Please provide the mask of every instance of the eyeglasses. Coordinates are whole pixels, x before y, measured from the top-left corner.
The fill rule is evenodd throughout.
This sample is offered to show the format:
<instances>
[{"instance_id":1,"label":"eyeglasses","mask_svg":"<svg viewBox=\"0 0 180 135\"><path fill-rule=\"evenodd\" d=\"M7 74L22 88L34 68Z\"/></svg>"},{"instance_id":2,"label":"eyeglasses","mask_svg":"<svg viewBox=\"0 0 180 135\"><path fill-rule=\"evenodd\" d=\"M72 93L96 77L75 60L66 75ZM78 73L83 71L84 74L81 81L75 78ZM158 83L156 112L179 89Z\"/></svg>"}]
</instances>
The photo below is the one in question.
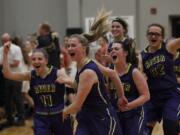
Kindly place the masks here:
<instances>
[{"instance_id":1,"label":"eyeglasses","mask_svg":"<svg viewBox=\"0 0 180 135\"><path fill-rule=\"evenodd\" d=\"M149 32L148 31L147 36L151 36L152 37L153 36L158 37L162 36L162 34L155 32Z\"/></svg>"},{"instance_id":2,"label":"eyeglasses","mask_svg":"<svg viewBox=\"0 0 180 135\"><path fill-rule=\"evenodd\" d=\"M112 52L113 50L118 51L121 49L119 47L115 47L113 48L108 48L108 52Z\"/></svg>"}]
</instances>

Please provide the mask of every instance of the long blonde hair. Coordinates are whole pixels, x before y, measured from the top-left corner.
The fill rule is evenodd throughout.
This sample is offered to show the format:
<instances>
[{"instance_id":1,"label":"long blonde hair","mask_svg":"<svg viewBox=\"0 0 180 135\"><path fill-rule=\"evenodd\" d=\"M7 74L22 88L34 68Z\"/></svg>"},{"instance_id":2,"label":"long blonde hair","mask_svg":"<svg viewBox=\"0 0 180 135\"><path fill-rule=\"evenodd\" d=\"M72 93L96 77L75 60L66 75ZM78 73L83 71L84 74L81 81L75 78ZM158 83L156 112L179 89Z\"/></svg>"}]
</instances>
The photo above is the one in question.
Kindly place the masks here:
<instances>
[{"instance_id":1,"label":"long blonde hair","mask_svg":"<svg viewBox=\"0 0 180 135\"><path fill-rule=\"evenodd\" d=\"M104 7L103 9L102 9L98 12L96 17L95 17L94 21L91 26L89 32L90 33L83 33L79 35L80 34L75 34L70 36L70 38L74 38L74 37L78 39L79 39L79 40L82 45L83 46L87 47L86 52L88 55L89 51L89 43L93 42L100 38L102 36L106 34L109 30L110 29L109 26L108 18L111 14L110 10L109 12L105 11Z\"/></svg>"}]
</instances>

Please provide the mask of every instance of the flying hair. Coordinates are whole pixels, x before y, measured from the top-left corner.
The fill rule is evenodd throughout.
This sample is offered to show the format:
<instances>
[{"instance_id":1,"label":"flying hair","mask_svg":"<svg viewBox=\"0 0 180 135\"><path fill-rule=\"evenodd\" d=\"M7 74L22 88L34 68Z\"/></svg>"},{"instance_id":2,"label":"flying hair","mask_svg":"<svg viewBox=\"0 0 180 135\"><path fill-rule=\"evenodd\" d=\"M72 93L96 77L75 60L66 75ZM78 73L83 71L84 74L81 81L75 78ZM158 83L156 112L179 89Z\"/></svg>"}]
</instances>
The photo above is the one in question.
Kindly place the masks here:
<instances>
[{"instance_id":1,"label":"flying hair","mask_svg":"<svg viewBox=\"0 0 180 135\"><path fill-rule=\"evenodd\" d=\"M82 45L82 46L86 47L86 53L88 56L89 52L89 43L93 42L97 40L101 37L105 35L109 30L110 29L109 27L108 18L111 14L111 12L107 12L103 7L97 14L97 15L94 20L94 21L91 26L89 32L90 33L74 34L69 37L72 38L77 38Z\"/></svg>"},{"instance_id":2,"label":"flying hair","mask_svg":"<svg viewBox=\"0 0 180 135\"><path fill-rule=\"evenodd\" d=\"M104 10L106 9L102 8L97 14L97 15L94 20L90 28L89 33L83 33L82 36L84 36L88 41L88 43L94 42L95 41L100 37L106 34L109 30L109 26L108 19L111 14L111 11L108 11L108 12Z\"/></svg>"}]
</instances>

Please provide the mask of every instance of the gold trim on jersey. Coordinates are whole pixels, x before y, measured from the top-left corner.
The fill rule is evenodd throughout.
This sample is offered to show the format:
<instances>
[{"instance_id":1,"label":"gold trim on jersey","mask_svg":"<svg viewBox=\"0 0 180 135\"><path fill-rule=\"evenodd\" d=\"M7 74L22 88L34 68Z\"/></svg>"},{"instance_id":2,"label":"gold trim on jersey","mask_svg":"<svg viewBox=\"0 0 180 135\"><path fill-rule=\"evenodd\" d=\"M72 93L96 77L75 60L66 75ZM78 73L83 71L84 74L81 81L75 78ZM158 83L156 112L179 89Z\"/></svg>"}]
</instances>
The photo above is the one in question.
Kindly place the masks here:
<instances>
[{"instance_id":1,"label":"gold trim on jersey","mask_svg":"<svg viewBox=\"0 0 180 135\"><path fill-rule=\"evenodd\" d=\"M150 45L148 45L144 50L145 53L152 53L148 51L150 50L149 49ZM162 42L159 47L156 51L162 48Z\"/></svg>"},{"instance_id":2,"label":"gold trim on jersey","mask_svg":"<svg viewBox=\"0 0 180 135\"><path fill-rule=\"evenodd\" d=\"M45 74L42 78L46 78L51 72L53 68L53 66L52 66L49 68L48 69ZM40 76L36 71L36 75L40 77Z\"/></svg>"},{"instance_id":3,"label":"gold trim on jersey","mask_svg":"<svg viewBox=\"0 0 180 135\"><path fill-rule=\"evenodd\" d=\"M139 124L138 134L139 132L140 134L144 120L144 116L145 116L144 112L144 108L142 106L141 115L138 122Z\"/></svg>"},{"instance_id":4,"label":"gold trim on jersey","mask_svg":"<svg viewBox=\"0 0 180 135\"><path fill-rule=\"evenodd\" d=\"M179 117L180 113L180 105L179 103L178 107L177 111L178 109L177 117Z\"/></svg>"},{"instance_id":5,"label":"gold trim on jersey","mask_svg":"<svg viewBox=\"0 0 180 135\"><path fill-rule=\"evenodd\" d=\"M77 92L77 89L78 85L76 81L76 79L73 83L73 86L72 86L75 92Z\"/></svg>"},{"instance_id":6,"label":"gold trim on jersey","mask_svg":"<svg viewBox=\"0 0 180 135\"><path fill-rule=\"evenodd\" d=\"M87 57L88 58L83 59L81 63L82 67L82 68L86 65L91 61L91 59Z\"/></svg>"},{"instance_id":7,"label":"gold trim on jersey","mask_svg":"<svg viewBox=\"0 0 180 135\"><path fill-rule=\"evenodd\" d=\"M108 135L113 135L116 127L116 121L115 120L111 115L108 108L106 110L108 115L110 119L110 124L109 131Z\"/></svg>"},{"instance_id":8,"label":"gold trim on jersey","mask_svg":"<svg viewBox=\"0 0 180 135\"><path fill-rule=\"evenodd\" d=\"M179 57L180 53L178 52L177 52L173 59L175 60Z\"/></svg>"},{"instance_id":9,"label":"gold trim on jersey","mask_svg":"<svg viewBox=\"0 0 180 135\"><path fill-rule=\"evenodd\" d=\"M107 104L108 104L106 100L103 96L100 90L100 85L99 87L100 84L98 80L98 84L97 82L98 86L98 89L97 87L99 95L106 105Z\"/></svg>"},{"instance_id":10,"label":"gold trim on jersey","mask_svg":"<svg viewBox=\"0 0 180 135\"><path fill-rule=\"evenodd\" d=\"M129 71L132 64L130 63L128 63L127 67L124 74L127 74Z\"/></svg>"}]
</instances>

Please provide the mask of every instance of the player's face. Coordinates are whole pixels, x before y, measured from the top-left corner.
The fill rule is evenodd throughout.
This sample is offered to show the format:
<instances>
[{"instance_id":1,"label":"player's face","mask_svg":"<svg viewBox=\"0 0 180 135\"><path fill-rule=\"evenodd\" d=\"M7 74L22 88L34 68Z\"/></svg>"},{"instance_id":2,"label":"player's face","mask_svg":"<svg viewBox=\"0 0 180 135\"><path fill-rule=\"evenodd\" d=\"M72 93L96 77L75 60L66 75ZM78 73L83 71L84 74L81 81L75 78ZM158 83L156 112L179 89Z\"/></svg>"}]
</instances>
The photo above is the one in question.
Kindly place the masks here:
<instances>
[{"instance_id":1,"label":"player's face","mask_svg":"<svg viewBox=\"0 0 180 135\"><path fill-rule=\"evenodd\" d=\"M150 47L156 48L160 48L158 47L161 45L162 41L163 41L162 32L161 28L160 28L156 26L151 26L148 30L147 34L147 38L149 42Z\"/></svg>"},{"instance_id":2,"label":"player's face","mask_svg":"<svg viewBox=\"0 0 180 135\"><path fill-rule=\"evenodd\" d=\"M34 52L32 55L32 64L35 70L39 71L45 69L46 65L47 67L48 61L49 60L47 60L42 52Z\"/></svg>"},{"instance_id":3,"label":"player's face","mask_svg":"<svg viewBox=\"0 0 180 135\"><path fill-rule=\"evenodd\" d=\"M120 38L124 36L124 33L125 31L123 27L120 23L115 21L116 22L112 22L111 27L111 32L114 38L116 38L120 37Z\"/></svg>"},{"instance_id":4,"label":"player's face","mask_svg":"<svg viewBox=\"0 0 180 135\"><path fill-rule=\"evenodd\" d=\"M72 59L73 60L78 62L81 58L83 55L84 53L85 55L85 49L80 42L78 38L74 37L70 38L67 46L67 50L70 55Z\"/></svg>"},{"instance_id":5,"label":"player's face","mask_svg":"<svg viewBox=\"0 0 180 135\"><path fill-rule=\"evenodd\" d=\"M116 64L120 61L123 60L126 54L123 49L122 46L122 44L118 43L113 43L112 48L111 46L110 54L112 58L114 64Z\"/></svg>"}]
</instances>

